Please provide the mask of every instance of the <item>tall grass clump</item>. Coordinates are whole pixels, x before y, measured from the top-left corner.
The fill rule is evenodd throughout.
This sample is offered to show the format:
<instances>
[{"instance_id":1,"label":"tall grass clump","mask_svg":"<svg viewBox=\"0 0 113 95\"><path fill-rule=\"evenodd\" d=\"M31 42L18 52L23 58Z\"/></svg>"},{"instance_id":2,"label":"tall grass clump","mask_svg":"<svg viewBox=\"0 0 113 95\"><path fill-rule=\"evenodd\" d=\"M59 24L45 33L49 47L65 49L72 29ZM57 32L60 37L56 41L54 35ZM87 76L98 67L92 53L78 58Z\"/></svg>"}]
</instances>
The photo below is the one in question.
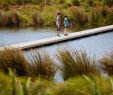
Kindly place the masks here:
<instances>
[{"instance_id":1,"label":"tall grass clump","mask_svg":"<svg viewBox=\"0 0 113 95\"><path fill-rule=\"evenodd\" d=\"M74 20L76 24L76 25L80 26L84 26L87 21L87 19L85 11L82 7L71 7L70 9L72 12L74 16L75 20Z\"/></svg>"},{"instance_id":2,"label":"tall grass clump","mask_svg":"<svg viewBox=\"0 0 113 95\"><path fill-rule=\"evenodd\" d=\"M113 0L105 0L103 1L104 5L111 6L113 6Z\"/></svg>"},{"instance_id":3,"label":"tall grass clump","mask_svg":"<svg viewBox=\"0 0 113 95\"><path fill-rule=\"evenodd\" d=\"M88 22L90 26L95 26L93 27L101 25L103 23L103 19L102 14L101 7L94 7L94 9L93 7L88 15Z\"/></svg>"},{"instance_id":4,"label":"tall grass clump","mask_svg":"<svg viewBox=\"0 0 113 95\"><path fill-rule=\"evenodd\" d=\"M15 72L16 75L20 76L29 75L29 65L26 59L25 59L23 54L22 51L15 49L11 49L5 48L4 50L0 51L0 71L2 71L6 73L10 72L9 71L10 68L13 72Z\"/></svg>"},{"instance_id":5,"label":"tall grass clump","mask_svg":"<svg viewBox=\"0 0 113 95\"><path fill-rule=\"evenodd\" d=\"M32 59L31 60L31 68L33 72L32 71L32 75L37 76L48 79L52 79L54 77L56 69L55 71L55 65L54 65L52 60L48 54L46 53L40 53L37 51L38 52L33 53L35 52L31 52Z\"/></svg>"},{"instance_id":6,"label":"tall grass clump","mask_svg":"<svg viewBox=\"0 0 113 95\"><path fill-rule=\"evenodd\" d=\"M57 56L59 61L61 62L61 66L60 64L59 67L62 73L61 74L65 81L67 79L75 76L85 74L83 75L88 75L92 74L96 75L100 75L100 71L96 63L95 59L92 59L86 55L88 54L85 53L85 51L79 51L81 52L77 51L74 51L72 52L68 50L62 50L64 51L59 51Z\"/></svg>"},{"instance_id":7,"label":"tall grass clump","mask_svg":"<svg viewBox=\"0 0 113 95\"><path fill-rule=\"evenodd\" d=\"M113 8L109 8L107 16L106 20L107 18L107 25L113 24Z\"/></svg>"},{"instance_id":8,"label":"tall grass clump","mask_svg":"<svg viewBox=\"0 0 113 95\"><path fill-rule=\"evenodd\" d=\"M19 18L18 12L14 11L0 11L0 26L19 26L20 21Z\"/></svg>"},{"instance_id":9,"label":"tall grass clump","mask_svg":"<svg viewBox=\"0 0 113 95\"><path fill-rule=\"evenodd\" d=\"M107 73L110 75L113 75L113 53L100 59L100 62L103 66L104 64L104 70L108 72Z\"/></svg>"},{"instance_id":10,"label":"tall grass clump","mask_svg":"<svg viewBox=\"0 0 113 95\"><path fill-rule=\"evenodd\" d=\"M32 16L33 24L36 26L42 26L43 25L43 21L41 17L41 14L38 12L33 12Z\"/></svg>"},{"instance_id":11,"label":"tall grass clump","mask_svg":"<svg viewBox=\"0 0 113 95\"><path fill-rule=\"evenodd\" d=\"M43 19L44 23L43 22L44 26L54 26L55 24L55 14L56 12L59 8L57 6L51 7L53 6L46 6L42 12L41 13L42 21ZM56 8L57 8L57 9L56 10Z\"/></svg>"}]
</instances>

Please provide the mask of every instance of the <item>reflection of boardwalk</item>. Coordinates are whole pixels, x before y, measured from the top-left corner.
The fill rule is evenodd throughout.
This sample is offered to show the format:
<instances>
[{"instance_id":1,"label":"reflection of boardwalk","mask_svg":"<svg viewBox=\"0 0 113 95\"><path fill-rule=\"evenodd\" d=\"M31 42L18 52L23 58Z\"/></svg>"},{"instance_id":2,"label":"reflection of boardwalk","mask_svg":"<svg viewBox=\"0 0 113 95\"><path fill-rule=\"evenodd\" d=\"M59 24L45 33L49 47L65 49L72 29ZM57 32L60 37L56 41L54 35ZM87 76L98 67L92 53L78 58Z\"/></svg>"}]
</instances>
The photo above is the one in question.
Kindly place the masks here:
<instances>
[{"instance_id":1,"label":"reflection of boardwalk","mask_svg":"<svg viewBox=\"0 0 113 95\"><path fill-rule=\"evenodd\" d=\"M63 34L61 37L55 37L49 38L38 40L33 41L29 42L19 43L14 45L10 45L10 47L13 47L21 49L27 49L31 48L44 46L54 44L56 43L68 41L74 39L79 39L84 37L93 35L107 32L111 30L113 30L113 25L108 26L104 27L103 27L92 29L87 30L73 33L69 34L69 36L65 36L64 38Z\"/></svg>"}]
</instances>

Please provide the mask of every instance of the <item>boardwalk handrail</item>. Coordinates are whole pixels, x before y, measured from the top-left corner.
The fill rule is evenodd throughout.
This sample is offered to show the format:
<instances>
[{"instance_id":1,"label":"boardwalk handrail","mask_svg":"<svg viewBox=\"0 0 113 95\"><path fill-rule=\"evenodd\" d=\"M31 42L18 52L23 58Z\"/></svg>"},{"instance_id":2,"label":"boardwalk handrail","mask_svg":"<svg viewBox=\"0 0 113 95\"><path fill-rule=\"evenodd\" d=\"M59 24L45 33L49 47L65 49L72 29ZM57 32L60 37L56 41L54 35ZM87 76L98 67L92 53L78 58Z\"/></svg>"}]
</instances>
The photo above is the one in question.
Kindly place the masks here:
<instances>
[{"instance_id":1,"label":"boardwalk handrail","mask_svg":"<svg viewBox=\"0 0 113 95\"><path fill-rule=\"evenodd\" d=\"M70 40L84 37L93 35L107 32L113 30L113 25L108 25L110 26L101 27L87 30L83 31L76 32L74 33L70 33L69 36L65 36L57 37L58 36L49 38L37 40L28 42L18 43L13 45L5 46L8 47L16 48L20 49L25 50L23 49L28 49L36 47L40 47L43 46L57 43ZM1 46L0 49L2 48Z\"/></svg>"}]
</instances>

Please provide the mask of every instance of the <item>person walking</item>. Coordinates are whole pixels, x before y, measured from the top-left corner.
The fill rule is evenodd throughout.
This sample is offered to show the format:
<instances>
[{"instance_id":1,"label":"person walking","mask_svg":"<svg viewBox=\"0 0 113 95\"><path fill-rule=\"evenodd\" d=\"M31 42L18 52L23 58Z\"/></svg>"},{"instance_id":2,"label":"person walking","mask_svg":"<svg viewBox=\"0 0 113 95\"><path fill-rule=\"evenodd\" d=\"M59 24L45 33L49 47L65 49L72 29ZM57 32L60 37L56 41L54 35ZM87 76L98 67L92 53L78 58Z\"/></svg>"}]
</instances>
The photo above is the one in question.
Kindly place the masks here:
<instances>
[{"instance_id":1,"label":"person walking","mask_svg":"<svg viewBox=\"0 0 113 95\"><path fill-rule=\"evenodd\" d=\"M59 13L57 13L56 21L57 31L57 36L60 36L61 22L61 14Z\"/></svg>"},{"instance_id":2,"label":"person walking","mask_svg":"<svg viewBox=\"0 0 113 95\"><path fill-rule=\"evenodd\" d=\"M64 19L64 28L65 26L64 31L64 36L68 36L67 32L68 34L68 29L69 25L68 16L66 15Z\"/></svg>"}]
</instances>

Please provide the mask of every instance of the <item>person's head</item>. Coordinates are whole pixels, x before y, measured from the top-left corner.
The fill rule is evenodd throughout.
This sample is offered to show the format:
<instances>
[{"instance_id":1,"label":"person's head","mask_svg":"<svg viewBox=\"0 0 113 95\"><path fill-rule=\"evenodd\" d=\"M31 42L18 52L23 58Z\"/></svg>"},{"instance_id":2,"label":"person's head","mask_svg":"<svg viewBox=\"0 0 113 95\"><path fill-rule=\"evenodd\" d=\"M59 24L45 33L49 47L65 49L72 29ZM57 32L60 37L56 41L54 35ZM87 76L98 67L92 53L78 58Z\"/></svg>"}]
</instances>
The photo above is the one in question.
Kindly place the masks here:
<instances>
[{"instance_id":1,"label":"person's head","mask_svg":"<svg viewBox=\"0 0 113 95\"><path fill-rule=\"evenodd\" d=\"M57 14L57 15L61 15L59 11Z\"/></svg>"},{"instance_id":2,"label":"person's head","mask_svg":"<svg viewBox=\"0 0 113 95\"><path fill-rule=\"evenodd\" d=\"M66 18L69 16L65 15L65 19Z\"/></svg>"}]
</instances>

